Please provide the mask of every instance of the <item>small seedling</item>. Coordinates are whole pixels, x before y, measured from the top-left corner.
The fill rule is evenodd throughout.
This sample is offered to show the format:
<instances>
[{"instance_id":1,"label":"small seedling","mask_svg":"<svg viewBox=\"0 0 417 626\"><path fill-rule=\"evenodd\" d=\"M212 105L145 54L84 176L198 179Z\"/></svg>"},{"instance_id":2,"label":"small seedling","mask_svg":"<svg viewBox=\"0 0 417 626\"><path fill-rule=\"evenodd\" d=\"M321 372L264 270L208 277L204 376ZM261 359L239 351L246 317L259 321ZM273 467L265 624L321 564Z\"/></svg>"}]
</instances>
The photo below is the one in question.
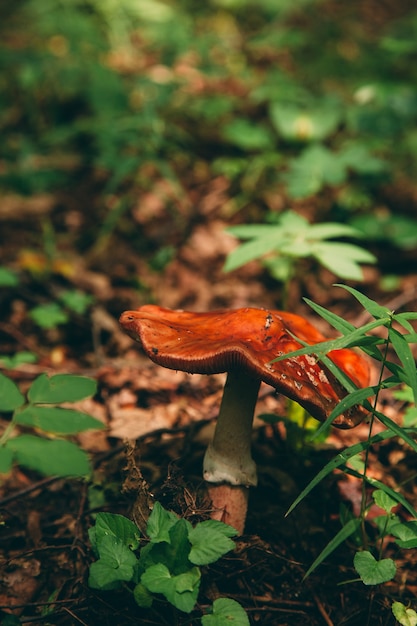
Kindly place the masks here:
<instances>
[{"instance_id":1,"label":"small seedling","mask_svg":"<svg viewBox=\"0 0 417 626\"><path fill-rule=\"evenodd\" d=\"M98 513L95 526L90 529L89 534L93 550L98 558L90 567L89 586L101 590L115 590L125 586L132 590L135 601L142 608L150 608L156 599L162 597L177 609L190 614L196 606L202 574L201 567L212 564L235 547L232 539L237 533L232 527L215 520L202 521L193 527L190 522L164 509L157 501L147 523L147 534L148 542L141 545L140 531L133 522L123 516L109 513ZM202 617L203 626L227 626L231 621L238 626L249 626L249 621L243 608L233 600L222 598L214 602L212 612Z\"/></svg>"},{"instance_id":2,"label":"small seedling","mask_svg":"<svg viewBox=\"0 0 417 626\"><path fill-rule=\"evenodd\" d=\"M105 428L102 422L78 410L59 406L63 403L77 402L94 394L96 390L96 381L82 376L60 374L49 377L45 373L35 379L25 397L14 382L5 375L0 374L0 413L12 413L12 417L0 440L0 473L6 473L10 471L14 462L47 475L66 476L87 476L90 472L88 454L67 438L86 430Z\"/></svg>"}]
</instances>

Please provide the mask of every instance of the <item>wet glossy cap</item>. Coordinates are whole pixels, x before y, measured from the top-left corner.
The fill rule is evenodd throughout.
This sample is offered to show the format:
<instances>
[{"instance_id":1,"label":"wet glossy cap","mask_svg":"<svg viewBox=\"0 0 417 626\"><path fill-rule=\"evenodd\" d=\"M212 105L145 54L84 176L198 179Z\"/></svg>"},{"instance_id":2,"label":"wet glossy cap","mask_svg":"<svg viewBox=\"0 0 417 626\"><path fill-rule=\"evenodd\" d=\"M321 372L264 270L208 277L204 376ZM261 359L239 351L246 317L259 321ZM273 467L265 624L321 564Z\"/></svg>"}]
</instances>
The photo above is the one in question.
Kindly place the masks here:
<instances>
[{"instance_id":1,"label":"wet glossy cap","mask_svg":"<svg viewBox=\"0 0 417 626\"><path fill-rule=\"evenodd\" d=\"M210 374L242 369L272 386L280 393L296 401L314 417L323 421L346 394L346 389L311 355L299 356L272 363L277 357L303 347L292 335L311 345L327 340L314 326L301 316L285 312L253 308L246 308L199 313L168 309L154 305L145 305L134 311L125 311L120 318L120 324L131 337L140 342L147 356L156 363L167 368L193 373ZM366 359L349 348L330 352L328 356L359 388L369 385L369 368ZM363 407L358 406L337 417L333 424L342 428L349 428L359 423L367 414Z\"/></svg>"}]
</instances>

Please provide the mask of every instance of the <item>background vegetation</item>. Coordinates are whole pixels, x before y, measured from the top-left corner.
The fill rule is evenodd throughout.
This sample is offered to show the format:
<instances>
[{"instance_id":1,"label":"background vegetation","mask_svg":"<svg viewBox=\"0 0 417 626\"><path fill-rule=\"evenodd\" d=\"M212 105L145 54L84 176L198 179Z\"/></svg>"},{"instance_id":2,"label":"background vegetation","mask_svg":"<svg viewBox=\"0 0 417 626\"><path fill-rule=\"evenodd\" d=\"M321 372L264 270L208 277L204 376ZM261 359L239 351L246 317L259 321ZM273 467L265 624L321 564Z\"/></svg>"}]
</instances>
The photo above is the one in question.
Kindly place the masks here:
<instances>
[{"instance_id":1,"label":"background vegetation","mask_svg":"<svg viewBox=\"0 0 417 626\"><path fill-rule=\"evenodd\" d=\"M1 503L39 479L37 471L57 474L63 444L95 477L88 493L80 487L66 487L79 512L75 525L83 530L86 543L90 512L111 505L125 515L127 502L118 500L122 470L107 467L97 479L97 460L89 464L78 435L90 426L89 411L98 404L112 414L108 399L132 385L133 372L119 376L130 341L122 337L116 323L121 311L152 301L162 305L196 309L253 305L280 307L311 315L302 298L307 296L339 331L364 324L385 303L384 316L397 307L415 308L417 271L417 9L413 0L354 0L344 3L333 0L165 0L3 0L0 9L0 349L2 427L0 467L5 473L16 460L22 467L1 481ZM360 517L336 508L323 495L331 528L327 528L316 499L310 506L309 546L289 538L284 582L271 556L281 549L271 519L255 512L249 529L272 542L265 550L263 575L288 609L295 602L302 576L296 563L302 560L305 573L315 558L325 559L315 545L314 527L327 534L318 540L323 547L336 534L334 519L354 534L345 536L357 547L363 545L365 518L373 499L363 500ZM290 613L277 622L274 609L260 617L266 623L307 623L390 624L394 604L397 623L415 626L415 564L409 556L409 569L400 589L370 592L369 607L345 591L355 607L347 617L339 603L339 588L324 603L316 602L320 576L302 588L309 616ZM411 323L377 343L393 353L396 384L413 381L415 333ZM397 517L396 501L375 497L385 514L368 540L404 571L404 559L389 548L388 531L412 522ZM396 397L376 394L384 409L415 436L415 398L406 387ZM305 486L304 469L323 465L323 458L307 457L304 438L296 429L298 451L294 490L279 517ZM416 509L415 490L410 485L415 472L415 454L409 446L393 491L404 493ZM364 312L347 291L330 289L338 276L370 296ZM367 464L394 474L387 447L366 453ZM259 545L249 541L238 565L246 572L257 562ZM44 587L59 598L73 598L65 583L53 592L53 576L59 566L46 560L52 579ZM45 500L9 514L26 529L26 515L54 498L49 491ZM66 388L57 397L44 376L58 371L76 374L57 381ZM152 384L136 388L138 406L152 408ZM75 562L67 580L85 579L90 558ZM57 429L54 419L77 414L78 426ZM166 387L155 391L175 404L185 389L180 384L175 394ZM88 393L78 395L79 375L92 377ZM87 407L59 407L89 395L95 394ZM271 454L267 435L259 435L260 456ZM353 563L333 554L338 573ZM95 619L103 619L102 607L88 600ZM60 532L72 540L74 529L67 520ZM164 469L176 454L158 452ZM225 562L229 580L235 578L235 562ZM366 450L384 439L369 433ZM11 545L24 550L16 531ZM295 464L293 451L287 450L286 463ZM68 505L65 498L52 514L51 518ZM44 449L59 450L46 460ZM255 591L266 603L264 586ZM37 396L40 381L49 389ZM361 573L361 580L383 580ZM371 353L371 338L361 340ZM362 539L355 534L361 519ZM6 526L12 528L6 507Z\"/></svg>"}]
</instances>

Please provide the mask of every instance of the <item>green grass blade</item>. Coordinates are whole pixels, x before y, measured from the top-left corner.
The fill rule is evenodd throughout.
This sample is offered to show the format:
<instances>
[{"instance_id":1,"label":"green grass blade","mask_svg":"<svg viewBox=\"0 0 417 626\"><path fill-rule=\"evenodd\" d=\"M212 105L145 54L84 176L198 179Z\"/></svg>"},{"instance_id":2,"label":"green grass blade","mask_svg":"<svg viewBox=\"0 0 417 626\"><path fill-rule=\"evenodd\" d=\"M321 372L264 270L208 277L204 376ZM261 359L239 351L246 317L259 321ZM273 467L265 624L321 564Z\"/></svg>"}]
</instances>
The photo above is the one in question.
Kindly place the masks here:
<instances>
[{"instance_id":1,"label":"green grass blade","mask_svg":"<svg viewBox=\"0 0 417 626\"><path fill-rule=\"evenodd\" d=\"M406 429L400 426L384 414L376 410L375 416L383 425L406 443L417 453L417 441L414 440L411 435L417 436L417 429L413 428L408 428Z\"/></svg>"},{"instance_id":2,"label":"green grass blade","mask_svg":"<svg viewBox=\"0 0 417 626\"><path fill-rule=\"evenodd\" d=\"M417 404L417 371L415 361L409 345L403 334L391 327L389 330L389 338L395 351L403 366L403 368L406 378L406 382L413 391L414 399L414 403Z\"/></svg>"},{"instance_id":3,"label":"green grass blade","mask_svg":"<svg viewBox=\"0 0 417 626\"><path fill-rule=\"evenodd\" d=\"M374 318L378 319L382 319L387 317L391 317L391 313L387 308L380 305L363 294L357 290L349 286L341 284L335 284L336 287L340 287L346 290L354 296L368 313L370 313Z\"/></svg>"},{"instance_id":4,"label":"green grass blade","mask_svg":"<svg viewBox=\"0 0 417 626\"><path fill-rule=\"evenodd\" d=\"M326 546L319 555L314 561L307 571L303 578L304 581L337 547L351 535L356 532L360 525L360 518L353 518L348 521L341 529L336 535Z\"/></svg>"},{"instance_id":5,"label":"green grass blade","mask_svg":"<svg viewBox=\"0 0 417 626\"><path fill-rule=\"evenodd\" d=\"M417 512L412 506L402 495L391 488L387 485L378 480L371 477L367 475L364 475L349 467L345 467L343 471L348 474L353 476L361 480L365 480L369 485L377 489L381 490L388 495L397 502L401 504L410 514L413 518L417 518Z\"/></svg>"},{"instance_id":6,"label":"green grass blade","mask_svg":"<svg viewBox=\"0 0 417 626\"><path fill-rule=\"evenodd\" d=\"M312 490L316 486L328 475L334 470L345 464L350 459L370 446L395 436L397 434L389 430L373 435L368 442L368 440L350 446L338 454L321 469L318 473L303 490L292 504L284 516L288 516L296 507ZM415 429L400 429L404 432L415 432Z\"/></svg>"}]
</instances>

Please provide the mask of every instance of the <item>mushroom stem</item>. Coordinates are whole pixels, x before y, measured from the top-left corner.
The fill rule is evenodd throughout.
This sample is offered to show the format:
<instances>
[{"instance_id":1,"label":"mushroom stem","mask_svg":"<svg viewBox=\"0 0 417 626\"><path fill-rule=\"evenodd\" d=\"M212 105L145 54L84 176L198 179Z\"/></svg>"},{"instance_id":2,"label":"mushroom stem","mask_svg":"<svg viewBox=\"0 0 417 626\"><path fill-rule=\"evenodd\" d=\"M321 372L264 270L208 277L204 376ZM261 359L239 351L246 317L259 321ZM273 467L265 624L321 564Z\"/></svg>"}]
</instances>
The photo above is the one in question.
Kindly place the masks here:
<instances>
[{"instance_id":1,"label":"mushroom stem","mask_svg":"<svg viewBox=\"0 0 417 626\"><path fill-rule=\"evenodd\" d=\"M228 373L213 440L206 452L204 459L204 477L207 482L215 484L208 488L213 508L212 518L221 520L233 526L242 534L244 529L248 496L248 488L257 484L256 466L251 456L251 441L252 423L260 385L260 380L241 370L236 370Z\"/></svg>"}]
</instances>

